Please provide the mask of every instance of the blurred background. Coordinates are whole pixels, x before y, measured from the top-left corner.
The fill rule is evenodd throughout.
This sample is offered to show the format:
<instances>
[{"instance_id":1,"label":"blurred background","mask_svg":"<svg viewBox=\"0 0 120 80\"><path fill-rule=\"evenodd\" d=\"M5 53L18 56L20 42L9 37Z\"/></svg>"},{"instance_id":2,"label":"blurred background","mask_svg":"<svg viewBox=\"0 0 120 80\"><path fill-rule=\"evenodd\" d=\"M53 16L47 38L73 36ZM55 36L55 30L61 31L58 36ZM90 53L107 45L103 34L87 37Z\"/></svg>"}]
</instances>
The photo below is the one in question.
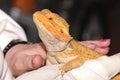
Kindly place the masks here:
<instances>
[{"instance_id":1,"label":"blurred background","mask_svg":"<svg viewBox=\"0 0 120 80\"><path fill-rule=\"evenodd\" d=\"M49 9L54 12L58 14L64 18L70 25L70 34L77 40L81 40L79 41L86 40L93 40L105 38L110 38L111 40L110 50L109 55L120 52L120 0L0 0L0 8L4 11L9 15L22 26L25 31L29 41L35 43L35 42L39 42L41 41L38 36L36 27L35 26L33 22L32 15L35 11L44 9L45 8Z\"/></svg>"}]
</instances>

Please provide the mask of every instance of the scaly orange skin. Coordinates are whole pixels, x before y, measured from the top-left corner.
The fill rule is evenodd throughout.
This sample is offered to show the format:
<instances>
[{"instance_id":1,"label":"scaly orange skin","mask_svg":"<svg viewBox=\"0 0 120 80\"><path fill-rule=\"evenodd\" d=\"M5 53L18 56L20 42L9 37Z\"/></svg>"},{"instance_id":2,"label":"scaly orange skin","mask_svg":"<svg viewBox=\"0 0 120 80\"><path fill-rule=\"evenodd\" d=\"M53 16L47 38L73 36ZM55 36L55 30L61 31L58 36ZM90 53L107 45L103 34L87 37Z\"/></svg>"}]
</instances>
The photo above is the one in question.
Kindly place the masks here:
<instances>
[{"instance_id":1,"label":"scaly orange skin","mask_svg":"<svg viewBox=\"0 0 120 80\"><path fill-rule=\"evenodd\" d=\"M58 15L54 13L53 13L47 9L44 9L44 10L36 12L35 12L33 17L35 22L35 24L39 25L38 27L38 31L40 31L40 28L39 28L42 24L42 28L44 28L49 32L56 38L60 40L60 41L67 42L70 44L66 46L65 49L64 49L60 51L56 52L57 54L51 58L50 56L50 58L57 61L58 65L60 63L66 63L63 65L59 66L62 73L66 72L72 69L79 67L87 60L94 59L99 57L102 56L101 54L87 47L77 43L77 41L76 41L70 36L69 31L69 25L63 18ZM111 80L120 80L120 75L116 75L118 76L116 76Z\"/></svg>"}]
</instances>

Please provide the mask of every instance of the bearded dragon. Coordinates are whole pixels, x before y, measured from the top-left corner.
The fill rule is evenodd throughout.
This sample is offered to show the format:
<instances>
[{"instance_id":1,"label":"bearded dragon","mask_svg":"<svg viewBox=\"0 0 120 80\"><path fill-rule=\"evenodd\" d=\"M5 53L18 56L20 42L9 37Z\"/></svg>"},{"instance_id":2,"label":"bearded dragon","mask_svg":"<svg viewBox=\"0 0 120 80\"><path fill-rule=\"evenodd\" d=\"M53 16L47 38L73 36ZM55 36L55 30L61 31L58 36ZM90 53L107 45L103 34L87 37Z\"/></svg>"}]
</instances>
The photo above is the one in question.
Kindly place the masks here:
<instances>
[{"instance_id":1,"label":"bearded dragon","mask_svg":"<svg viewBox=\"0 0 120 80\"><path fill-rule=\"evenodd\" d=\"M99 53L81 44L77 44L79 43L69 34L69 24L61 17L58 14L54 13L47 9L44 9L40 11L36 11L33 15L33 18L34 22L37 27L39 34L40 39L41 39L45 46L48 52L47 61L46 63L47 65L52 64L63 64L59 66L59 68L61 71L61 73L64 73L75 68L79 67L87 60L94 59L99 57L103 55ZM120 76L116 76L116 77L111 80L120 80Z\"/></svg>"}]
</instances>

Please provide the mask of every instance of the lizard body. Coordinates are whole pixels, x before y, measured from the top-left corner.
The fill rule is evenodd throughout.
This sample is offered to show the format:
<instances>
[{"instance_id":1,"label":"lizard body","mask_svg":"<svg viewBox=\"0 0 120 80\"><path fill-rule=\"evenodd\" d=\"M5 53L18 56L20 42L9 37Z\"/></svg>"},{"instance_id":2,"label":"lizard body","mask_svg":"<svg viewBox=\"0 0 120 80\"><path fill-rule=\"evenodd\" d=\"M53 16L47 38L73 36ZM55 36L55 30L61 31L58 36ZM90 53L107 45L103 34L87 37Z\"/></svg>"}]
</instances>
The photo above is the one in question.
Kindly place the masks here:
<instances>
[{"instance_id":1,"label":"lizard body","mask_svg":"<svg viewBox=\"0 0 120 80\"><path fill-rule=\"evenodd\" d=\"M87 60L94 59L99 57L102 56L101 54L81 44L77 44L79 43L77 41L73 39L69 33L69 24L61 17L55 13L53 13L49 10L47 9L43 9L45 10L35 12L33 15L33 18L38 30L40 39L42 40L45 45L48 52L48 57L47 64L64 64L59 66L59 67L62 73L66 72L72 69L79 67ZM120 80L120 76L117 76L112 79L113 80Z\"/></svg>"}]
</instances>

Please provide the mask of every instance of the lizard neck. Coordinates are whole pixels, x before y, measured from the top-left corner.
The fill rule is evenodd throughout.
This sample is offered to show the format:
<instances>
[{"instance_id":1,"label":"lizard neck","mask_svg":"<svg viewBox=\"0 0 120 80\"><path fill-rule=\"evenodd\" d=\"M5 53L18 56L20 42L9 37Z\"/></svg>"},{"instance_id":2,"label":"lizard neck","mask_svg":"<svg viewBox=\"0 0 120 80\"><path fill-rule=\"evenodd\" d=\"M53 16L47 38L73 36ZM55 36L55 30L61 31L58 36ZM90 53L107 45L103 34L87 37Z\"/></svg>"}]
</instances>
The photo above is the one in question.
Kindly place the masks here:
<instances>
[{"instance_id":1,"label":"lizard neck","mask_svg":"<svg viewBox=\"0 0 120 80\"><path fill-rule=\"evenodd\" d=\"M70 43L73 39L71 38L71 40L70 40L66 43L65 42L62 42L61 43L59 42L59 43L57 43L58 44L58 46L57 46L54 48L54 46L52 46L54 49L50 49L50 50L48 50L49 55L54 56L56 55L56 53L63 52L70 49L70 51L72 50L72 46L71 43ZM59 45L59 44L62 44L62 45ZM57 49L56 48L57 47ZM56 44L55 44L56 45ZM56 50L55 49L56 49Z\"/></svg>"}]
</instances>

